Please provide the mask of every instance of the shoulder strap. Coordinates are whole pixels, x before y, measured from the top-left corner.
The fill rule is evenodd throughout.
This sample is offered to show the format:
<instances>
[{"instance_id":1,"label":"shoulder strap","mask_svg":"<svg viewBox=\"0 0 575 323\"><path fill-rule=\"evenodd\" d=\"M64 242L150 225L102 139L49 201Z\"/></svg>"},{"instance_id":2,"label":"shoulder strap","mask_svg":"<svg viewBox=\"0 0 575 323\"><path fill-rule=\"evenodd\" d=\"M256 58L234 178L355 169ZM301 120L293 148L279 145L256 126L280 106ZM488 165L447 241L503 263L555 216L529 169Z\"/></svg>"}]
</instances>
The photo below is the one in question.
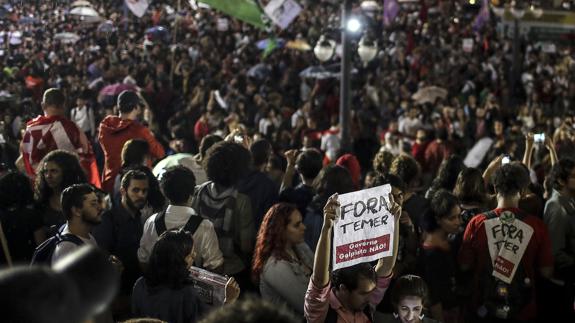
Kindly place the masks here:
<instances>
[{"instance_id":1,"label":"shoulder strap","mask_svg":"<svg viewBox=\"0 0 575 323\"><path fill-rule=\"evenodd\" d=\"M189 232L193 235L196 231L201 223L204 219L201 216L197 215L191 215L189 219L185 226L184 225L184 230Z\"/></svg>"},{"instance_id":2,"label":"shoulder strap","mask_svg":"<svg viewBox=\"0 0 575 323\"><path fill-rule=\"evenodd\" d=\"M76 245L83 245L84 243L85 242L78 237L78 236L71 234L64 234L62 235L58 234L57 236L57 240L56 244L58 244L65 241L68 242L74 243Z\"/></svg>"},{"instance_id":3,"label":"shoulder strap","mask_svg":"<svg viewBox=\"0 0 575 323\"><path fill-rule=\"evenodd\" d=\"M156 217L154 222L155 226L156 234L157 232L158 237L164 232L167 230L165 222L166 209L163 209Z\"/></svg>"},{"instance_id":4,"label":"shoulder strap","mask_svg":"<svg viewBox=\"0 0 575 323\"><path fill-rule=\"evenodd\" d=\"M492 219L497 217L497 213L495 211L491 210L489 211L484 213L484 214L487 220L488 219Z\"/></svg>"}]
</instances>

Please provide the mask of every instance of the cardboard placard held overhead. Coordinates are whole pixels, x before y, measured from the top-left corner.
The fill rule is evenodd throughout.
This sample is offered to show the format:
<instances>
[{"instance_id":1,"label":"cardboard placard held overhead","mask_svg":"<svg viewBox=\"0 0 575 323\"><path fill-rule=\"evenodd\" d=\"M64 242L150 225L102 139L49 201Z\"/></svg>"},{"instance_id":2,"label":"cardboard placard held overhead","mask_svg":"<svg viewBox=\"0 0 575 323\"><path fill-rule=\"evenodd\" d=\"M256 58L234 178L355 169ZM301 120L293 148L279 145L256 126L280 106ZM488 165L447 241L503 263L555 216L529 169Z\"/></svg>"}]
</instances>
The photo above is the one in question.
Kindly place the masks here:
<instances>
[{"instance_id":1,"label":"cardboard placard held overhead","mask_svg":"<svg viewBox=\"0 0 575 323\"><path fill-rule=\"evenodd\" d=\"M393 216L389 211L390 207L389 195L391 191L391 185L386 185L341 195L338 198L340 205L334 226L333 253L333 270L340 269L360 263L372 261L391 255L393 251L393 233L395 229L395 222Z\"/></svg>"}]
</instances>

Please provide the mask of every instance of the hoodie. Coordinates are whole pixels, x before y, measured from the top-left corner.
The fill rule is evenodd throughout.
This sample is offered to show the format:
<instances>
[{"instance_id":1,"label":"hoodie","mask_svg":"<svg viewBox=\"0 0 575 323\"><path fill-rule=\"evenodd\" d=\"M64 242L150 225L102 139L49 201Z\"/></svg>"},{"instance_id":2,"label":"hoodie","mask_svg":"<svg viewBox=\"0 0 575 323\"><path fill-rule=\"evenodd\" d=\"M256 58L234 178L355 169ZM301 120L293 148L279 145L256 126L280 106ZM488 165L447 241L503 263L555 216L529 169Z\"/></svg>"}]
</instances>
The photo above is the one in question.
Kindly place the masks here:
<instances>
[{"instance_id":1,"label":"hoodie","mask_svg":"<svg viewBox=\"0 0 575 323\"><path fill-rule=\"evenodd\" d=\"M150 147L150 155L156 159L161 159L166 155L163 147L154 137L151 131L146 127L136 121L129 119L123 119L117 116L108 116L100 123L99 130L99 135L98 139L104 153L105 161L102 184L103 189L107 192L112 193L115 179L121 167L122 162L121 157L121 152L126 141L133 139L143 139L147 141Z\"/></svg>"}]
</instances>

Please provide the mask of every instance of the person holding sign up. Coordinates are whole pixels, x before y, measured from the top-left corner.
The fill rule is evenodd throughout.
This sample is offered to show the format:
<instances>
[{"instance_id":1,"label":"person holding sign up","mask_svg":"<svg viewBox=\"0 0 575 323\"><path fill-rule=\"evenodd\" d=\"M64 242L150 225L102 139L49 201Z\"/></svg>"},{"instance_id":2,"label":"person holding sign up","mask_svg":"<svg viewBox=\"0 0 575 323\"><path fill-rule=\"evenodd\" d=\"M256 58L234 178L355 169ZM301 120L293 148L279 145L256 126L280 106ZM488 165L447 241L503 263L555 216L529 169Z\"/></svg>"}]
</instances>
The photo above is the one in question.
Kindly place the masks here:
<instances>
[{"instance_id":1,"label":"person holding sign up","mask_svg":"<svg viewBox=\"0 0 575 323\"><path fill-rule=\"evenodd\" d=\"M329 269L330 253L332 249L332 233L336 221L336 217L340 217L337 224L339 230L345 212L349 207L344 210L347 204L338 200L338 195L334 194L328 200L323 210L324 220L315 254L313 271L305 297L304 311L307 323L324 322L373 322L374 307L381 301L389 285L397 256L398 230L393 230L393 246L389 255L379 259L375 268L368 263L363 262L333 271L330 278ZM392 195L388 193L384 206L386 214L393 215L388 220L397 229L402 207L395 202ZM378 188L369 189L390 192L390 186L386 185ZM376 210L380 207L370 203L366 203L371 206L371 211ZM364 191L345 194L349 196L353 194L362 196ZM353 243L359 248L361 243ZM347 214L353 218L353 214Z\"/></svg>"},{"instance_id":2,"label":"person holding sign up","mask_svg":"<svg viewBox=\"0 0 575 323\"><path fill-rule=\"evenodd\" d=\"M535 320L537 312L535 300L535 280L538 273L549 280L553 271L553 261L550 238L546 227L542 220L519 209L519 202L529 183L529 175L525 167L516 163L509 163L502 166L496 170L492 179L497 198L497 209L475 216L467 225L459 255L459 263L462 271L472 271L474 276L472 292L472 304L468 307L469 311L466 322L531 321Z\"/></svg>"}]
</instances>

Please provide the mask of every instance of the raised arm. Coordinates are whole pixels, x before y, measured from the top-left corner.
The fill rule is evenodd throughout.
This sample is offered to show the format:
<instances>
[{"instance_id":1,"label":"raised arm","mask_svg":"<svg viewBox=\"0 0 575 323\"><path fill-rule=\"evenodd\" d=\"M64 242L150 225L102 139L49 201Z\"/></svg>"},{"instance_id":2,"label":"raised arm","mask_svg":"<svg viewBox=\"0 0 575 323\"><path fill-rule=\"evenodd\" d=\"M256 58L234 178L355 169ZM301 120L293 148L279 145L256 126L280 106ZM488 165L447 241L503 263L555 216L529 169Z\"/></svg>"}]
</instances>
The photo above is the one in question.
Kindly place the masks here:
<instances>
[{"instance_id":1,"label":"raised arm","mask_svg":"<svg viewBox=\"0 0 575 323\"><path fill-rule=\"evenodd\" d=\"M287 161L287 164L286 171L282 179L281 187L280 188L280 193L284 190L293 186L293 177L295 173L295 167L296 159L298 154L298 150L293 149L285 152L285 156Z\"/></svg>"},{"instance_id":2,"label":"raised arm","mask_svg":"<svg viewBox=\"0 0 575 323\"><path fill-rule=\"evenodd\" d=\"M385 257L379 259L375 268L378 277L387 277L391 275L397 258L399 246L399 224L401 216L402 208L399 204L395 202L392 194L389 194L390 205L389 212L393 215L394 219L394 227L393 252L391 256Z\"/></svg>"},{"instance_id":3,"label":"raised arm","mask_svg":"<svg viewBox=\"0 0 575 323\"><path fill-rule=\"evenodd\" d=\"M522 162L528 169L531 169L531 163L534 145L534 136L532 133L528 133L525 137L525 150Z\"/></svg>"},{"instance_id":4,"label":"raised arm","mask_svg":"<svg viewBox=\"0 0 575 323\"><path fill-rule=\"evenodd\" d=\"M555 165L558 161L558 156L555 148L555 144L552 138L548 136L546 136L545 141L545 146L548 150L550 155L551 161L551 166Z\"/></svg>"},{"instance_id":5,"label":"raised arm","mask_svg":"<svg viewBox=\"0 0 575 323\"><path fill-rule=\"evenodd\" d=\"M333 194L328 200L324 208L324 221L315 253L312 277L314 285L320 288L325 287L329 282L329 266L331 246L331 239L333 225L336 217L336 209L339 205L337 194Z\"/></svg>"}]
</instances>

